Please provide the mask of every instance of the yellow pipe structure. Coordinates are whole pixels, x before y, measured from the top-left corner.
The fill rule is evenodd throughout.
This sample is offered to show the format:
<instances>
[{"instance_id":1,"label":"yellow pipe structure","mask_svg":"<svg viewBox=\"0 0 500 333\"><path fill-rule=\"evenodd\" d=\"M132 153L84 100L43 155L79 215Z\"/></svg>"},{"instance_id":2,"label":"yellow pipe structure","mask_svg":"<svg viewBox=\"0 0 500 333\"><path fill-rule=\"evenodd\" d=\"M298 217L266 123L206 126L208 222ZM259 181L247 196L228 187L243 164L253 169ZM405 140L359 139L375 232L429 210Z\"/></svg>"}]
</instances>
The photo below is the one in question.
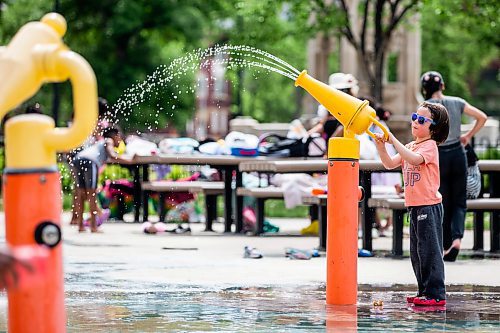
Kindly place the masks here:
<instances>
[{"instance_id":1,"label":"yellow pipe structure","mask_svg":"<svg viewBox=\"0 0 500 333\"><path fill-rule=\"evenodd\" d=\"M74 120L70 128L55 128L52 118L42 115L25 115L12 118L6 124L6 168L22 168L49 167L56 164L56 151L67 151L80 145L93 130L97 120L97 88L95 76L91 67L80 55L69 50L62 42L62 38L66 30L66 23L63 17L55 13L51 13L44 16L40 22L31 22L22 27L9 44L0 54L0 72L5 79L0 82L0 118L4 117L7 112L35 94L45 82L62 82L69 79L72 85L73 93Z\"/></svg>"},{"instance_id":2,"label":"yellow pipe structure","mask_svg":"<svg viewBox=\"0 0 500 333\"><path fill-rule=\"evenodd\" d=\"M50 249L47 272L40 277L41 283L35 287L22 289L8 289L8 332L49 333L66 332L66 319L64 303L64 296L60 218L62 207L60 194L61 188L56 162L56 152L69 150L78 146L93 132L97 119L97 87L95 75L89 64L79 55L69 50L62 40L66 30L66 21L60 14L49 13L38 22L30 22L23 26L13 38L7 47L0 47L0 75L3 79L0 83L0 120L9 111L34 95L44 83L70 80L73 92L74 119L70 128L56 128L53 119L45 115L32 114L18 115L8 120L5 125L6 166L4 173L4 199L7 243L10 247L27 246L43 246Z\"/></svg>"},{"instance_id":3,"label":"yellow pipe structure","mask_svg":"<svg viewBox=\"0 0 500 333\"><path fill-rule=\"evenodd\" d=\"M359 172L360 142L354 136L366 133L375 138L374 134L368 130L373 122L380 127L387 139L388 131L376 120L376 112L368 105L368 101L363 101L335 89L313 78L303 71L295 81L295 85L303 88L328 110L344 127L344 137L330 138L328 145L328 172L327 251L326 304L331 305L354 305L357 301L357 256L358 228Z\"/></svg>"}]
</instances>

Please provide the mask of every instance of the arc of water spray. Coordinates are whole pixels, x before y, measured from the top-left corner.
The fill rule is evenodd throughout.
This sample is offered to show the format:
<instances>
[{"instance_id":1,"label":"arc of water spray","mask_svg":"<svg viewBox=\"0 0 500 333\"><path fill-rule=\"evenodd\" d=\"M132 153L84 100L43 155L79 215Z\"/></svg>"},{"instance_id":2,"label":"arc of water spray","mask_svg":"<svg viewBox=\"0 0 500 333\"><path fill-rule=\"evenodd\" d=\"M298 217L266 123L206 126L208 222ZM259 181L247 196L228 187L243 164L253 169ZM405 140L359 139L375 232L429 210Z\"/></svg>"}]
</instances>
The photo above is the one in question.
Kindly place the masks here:
<instances>
[{"instance_id":1,"label":"arc of water spray","mask_svg":"<svg viewBox=\"0 0 500 333\"><path fill-rule=\"evenodd\" d=\"M198 49L183 57L176 58L168 65L161 65L151 74L147 76L145 80L125 90L113 107L106 112L105 118L108 120L113 120L113 111L125 111L124 115L127 119L132 111L132 107L139 104L144 101L145 95L152 90L164 86L175 78L184 74L190 69L194 70L204 66L203 60L218 54L224 54L229 56L229 59L216 60L216 63L241 66L256 67L275 72L291 79L295 81L300 73L298 70L285 61L265 51L250 46L242 45L238 46L230 45L217 45L213 47L205 49ZM245 57L249 57L255 60L244 59ZM185 66L186 63L191 63L191 66ZM159 111L158 109L155 114L158 115Z\"/></svg>"}]
</instances>

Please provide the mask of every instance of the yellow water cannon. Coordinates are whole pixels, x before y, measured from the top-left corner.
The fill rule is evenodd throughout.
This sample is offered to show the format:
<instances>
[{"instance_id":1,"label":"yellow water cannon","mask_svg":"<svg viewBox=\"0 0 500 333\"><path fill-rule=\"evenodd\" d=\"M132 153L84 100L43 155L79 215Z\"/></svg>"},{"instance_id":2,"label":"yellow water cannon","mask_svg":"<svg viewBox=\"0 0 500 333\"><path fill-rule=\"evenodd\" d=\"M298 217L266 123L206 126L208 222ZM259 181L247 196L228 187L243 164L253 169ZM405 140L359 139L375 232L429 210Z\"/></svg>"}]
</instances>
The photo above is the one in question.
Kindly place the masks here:
<instances>
[{"instance_id":1,"label":"yellow water cannon","mask_svg":"<svg viewBox=\"0 0 500 333\"><path fill-rule=\"evenodd\" d=\"M360 135L365 132L375 139L375 135L368 128L374 123L381 128L387 139L388 133L384 126L379 123L376 118L376 113L374 109L369 106L369 102L360 100L341 91L333 88L322 82L315 79L307 74L304 69L295 81L295 86L299 86L303 88L328 110L344 127L344 135L347 137L353 137L355 134Z\"/></svg>"},{"instance_id":2,"label":"yellow water cannon","mask_svg":"<svg viewBox=\"0 0 500 333\"><path fill-rule=\"evenodd\" d=\"M11 168L27 168L52 166L56 164L56 151L66 151L79 146L94 129L97 119L97 89L96 80L93 70L85 59L76 53L69 50L62 40L66 30L66 21L62 16L56 13L48 13L40 21L30 22L23 26L13 38L8 46L0 48L0 71L2 78L0 82L0 119L4 117L6 113L34 95L40 88L43 83L71 80L73 95L74 119L70 128L56 128L52 118L42 115L24 115L15 117L6 122L5 134L6 138L6 167Z\"/></svg>"}]
</instances>

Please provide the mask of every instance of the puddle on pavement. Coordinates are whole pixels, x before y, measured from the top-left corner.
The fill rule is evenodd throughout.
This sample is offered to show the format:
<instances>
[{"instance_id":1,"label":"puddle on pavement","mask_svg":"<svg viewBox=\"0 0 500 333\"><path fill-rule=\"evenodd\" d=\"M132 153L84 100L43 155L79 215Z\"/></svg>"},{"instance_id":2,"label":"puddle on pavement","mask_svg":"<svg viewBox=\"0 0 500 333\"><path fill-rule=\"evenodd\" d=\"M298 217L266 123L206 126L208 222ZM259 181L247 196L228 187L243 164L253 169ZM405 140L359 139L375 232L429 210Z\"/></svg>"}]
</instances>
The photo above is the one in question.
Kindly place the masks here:
<instances>
[{"instance_id":1,"label":"puddle on pavement","mask_svg":"<svg viewBox=\"0 0 500 333\"><path fill-rule=\"evenodd\" d=\"M422 332L426 331L473 332L500 332L500 288L465 286L451 286L448 291L448 303L446 308L438 307L421 309L405 304L405 296L412 293L412 288L407 286L360 286L357 307L325 307L325 286L279 287L256 288L252 287L195 287L143 284L139 286L130 286L124 281L111 284L101 283L91 283L73 278L66 283L66 305L68 320L68 332L272 332L335 332L339 331L362 332ZM0 306L0 331L6 331L6 297L2 296ZM373 302L383 300L383 307L374 306Z\"/></svg>"}]
</instances>

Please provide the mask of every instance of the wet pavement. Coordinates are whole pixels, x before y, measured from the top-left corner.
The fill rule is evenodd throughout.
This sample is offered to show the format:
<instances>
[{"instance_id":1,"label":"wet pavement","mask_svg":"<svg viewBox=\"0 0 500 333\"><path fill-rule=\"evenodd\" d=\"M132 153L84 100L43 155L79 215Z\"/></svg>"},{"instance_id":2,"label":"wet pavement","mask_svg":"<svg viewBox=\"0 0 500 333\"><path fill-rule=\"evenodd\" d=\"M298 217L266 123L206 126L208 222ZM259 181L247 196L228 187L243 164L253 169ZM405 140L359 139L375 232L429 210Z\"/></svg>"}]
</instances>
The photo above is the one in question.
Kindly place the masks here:
<instances>
[{"instance_id":1,"label":"wet pavement","mask_svg":"<svg viewBox=\"0 0 500 333\"><path fill-rule=\"evenodd\" d=\"M325 305L325 257L308 260L289 260L284 257L284 247L291 246L307 249L317 245L317 238L289 236L307 221L276 221L282 228L282 236L266 237L255 237L202 233L203 225L193 225L192 235L144 235L138 224L118 223L105 225L103 234L79 234L72 228L64 226L64 247L66 306L68 321L68 332L342 332L436 332L500 332L500 261L493 259L463 259L446 266L448 303L446 307L418 308L406 304L405 296L415 294L415 283L409 259L385 258L380 251L378 258L361 258L358 263L358 305L351 307L333 307ZM263 259L242 259L244 245L257 246L264 255ZM0 331L6 331L6 299L4 295L0 299ZM374 248L389 249L391 238L374 240ZM383 306L374 306L381 301Z\"/></svg>"},{"instance_id":2,"label":"wet pavement","mask_svg":"<svg viewBox=\"0 0 500 333\"><path fill-rule=\"evenodd\" d=\"M247 287L217 288L144 285L142 290L137 289L111 290L109 286L97 283L91 290L67 291L66 304L68 319L68 332L281 332L465 332L498 332L500 328L500 288L482 288L478 291L453 291L448 293L448 303L446 307L429 307L419 308L405 303L405 296L413 292L406 286L395 286L391 288L378 290L370 286L361 286L357 306L325 306L325 286L283 287ZM374 306L373 302L383 301L383 306ZM5 322L1 321L0 326L5 330ZM2 303L0 309L5 310L6 304Z\"/></svg>"}]
</instances>

